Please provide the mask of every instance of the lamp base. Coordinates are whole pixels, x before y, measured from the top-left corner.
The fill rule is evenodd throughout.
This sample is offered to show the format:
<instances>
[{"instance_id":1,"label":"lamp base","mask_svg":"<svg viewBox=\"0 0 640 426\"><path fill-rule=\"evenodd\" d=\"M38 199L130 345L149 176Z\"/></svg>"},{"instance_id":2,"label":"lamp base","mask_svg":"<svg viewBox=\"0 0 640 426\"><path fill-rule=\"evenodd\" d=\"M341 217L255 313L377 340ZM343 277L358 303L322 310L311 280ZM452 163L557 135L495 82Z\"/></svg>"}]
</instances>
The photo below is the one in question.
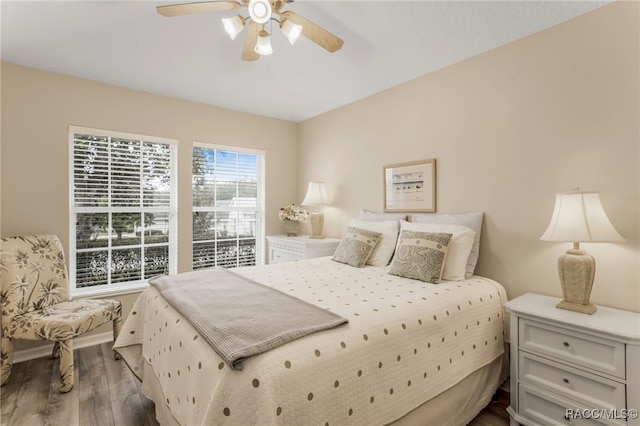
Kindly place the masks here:
<instances>
[{"instance_id":1,"label":"lamp base","mask_svg":"<svg viewBox=\"0 0 640 426\"><path fill-rule=\"evenodd\" d=\"M563 300L556 307L586 314L593 314L597 309L595 305L589 302L595 274L595 259L584 251L575 248L568 251L558 259L558 265L559 275L563 293Z\"/></svg>"},{"instance_id":2,"label":"lamp base","mask_svg":"<svg viewBox=\"0 0 640 426\"><path fill-rule=\"evenodd\" d=\"M556 308L568 310L590 315L596 312L597 308L593 303L589 303L586 305L570 302L565 300L561 300L556 306Z\"/></svg>"},{"instance_id":3,"label":"lamp base","mask_svg":"<svg viewBox=\"0 0 640 426\"><path fill-rule=\"evenodd\" d=\"M312 233L308 238L315 239L321 239L325 238L323 234L324 216L323 212L317 211L312 211L309 215L311 225Z\"/></svg>"}]
</instances>

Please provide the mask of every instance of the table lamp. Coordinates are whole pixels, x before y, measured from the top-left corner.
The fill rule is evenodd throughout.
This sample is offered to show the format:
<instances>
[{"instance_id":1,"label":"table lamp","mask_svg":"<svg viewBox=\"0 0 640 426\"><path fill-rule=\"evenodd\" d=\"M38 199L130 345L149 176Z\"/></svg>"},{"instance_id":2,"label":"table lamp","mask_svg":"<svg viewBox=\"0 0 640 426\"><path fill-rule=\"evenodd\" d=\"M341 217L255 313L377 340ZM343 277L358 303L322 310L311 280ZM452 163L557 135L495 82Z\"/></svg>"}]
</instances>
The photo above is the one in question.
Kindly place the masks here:
<instances>
[{"instance_id":1,"label":"table lamp","mask_svg":"<svg viewBox=\"0 0 640 426\"><path fill-rule=\"evenodd\" d=\"M313 209L309 214L312 232L311 239L320 239L324 238L323 232L324 218L323 212L319 210L319 206L328 204L328 198L326 193L325 184L322 182L309 182L307 192L305 198L300 205L312 207Z\"/></svg>"},{"instance_id":2,"label":"table lamp","mask_svg":"<svg viewBox=\"0 0 640 426\"><path fill-rule=\"evenodd\" d=\"M583 192L577 189L572 192L556 194L555 206L551 220L546 230L540 239L546 241L573 242L573 248L568 250L558 259L558 270L564 299L555 307L592 315L597 309L595 305L589 302L595 274L595 259L580 248L580 242L618 242L626 240L616 230L609 220L604 210L597 192Z\"/></svg>"}]
</instances>

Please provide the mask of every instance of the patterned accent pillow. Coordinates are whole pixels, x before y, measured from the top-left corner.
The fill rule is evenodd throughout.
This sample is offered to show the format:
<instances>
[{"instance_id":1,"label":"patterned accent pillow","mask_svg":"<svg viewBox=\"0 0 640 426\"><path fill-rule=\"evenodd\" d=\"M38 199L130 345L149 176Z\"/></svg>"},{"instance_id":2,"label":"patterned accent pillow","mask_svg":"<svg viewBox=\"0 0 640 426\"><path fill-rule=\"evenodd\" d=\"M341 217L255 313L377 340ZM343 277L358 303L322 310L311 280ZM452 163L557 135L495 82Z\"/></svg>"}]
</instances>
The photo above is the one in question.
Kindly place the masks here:
<instances>
[{"instance_id":1,"label":"patterned accent pillow","mask_svg":"<svg viewBox=\"0 0 640 426\"><path fill-rule=\"evenodd\" d=\"M401 231L406 230L411 231L433 233L451 233L452 237L448 245L448 249L445 263L441 279L451 281L461 281L465 279L466 273L466 267L474 241L474 231L468 227L460 225L450 224L415 223L411 222L401 221Z\"/></svg>"},{"instance_id":2,"label":"patterned accent pillow","mask_svg":"<svg viewBox=\"0 0 640 426\"><path fill-rule=\"evenodd\" d=\"M435 284L439 283L443 272L448 246L452 236L452 233L434 233L411 231L406 230L401 232L398 242L398 245L388 274L396 275L407 278L415 279Z\"/></svg>"},{"instance_id":3,"label":"patterned accent pillow","mask_svg":"<svg viewBox=\"0 0 640 426\"><path fill-rule=\"evenodd\" d=\"M345 235L338 246L332 260L338 262L348 264L355 267L364 267L367 261L381 237L382 233L367 230L355 227L349 226Z\"/></svg>"},{"instance_id":4,"label":"patterned accent pillow","mask_svg":"<svg viewBox=\"0 0 640 426\"><path fill-rule=\"evenodd\" d=\"M381 233L380 239L366 263L367 265L378 266L388 266L391 260L396 247L399 230L399 225L397 220L385 221L367 221L352 219L349 225L357 228Z\"/></svg>"}]
</instances>

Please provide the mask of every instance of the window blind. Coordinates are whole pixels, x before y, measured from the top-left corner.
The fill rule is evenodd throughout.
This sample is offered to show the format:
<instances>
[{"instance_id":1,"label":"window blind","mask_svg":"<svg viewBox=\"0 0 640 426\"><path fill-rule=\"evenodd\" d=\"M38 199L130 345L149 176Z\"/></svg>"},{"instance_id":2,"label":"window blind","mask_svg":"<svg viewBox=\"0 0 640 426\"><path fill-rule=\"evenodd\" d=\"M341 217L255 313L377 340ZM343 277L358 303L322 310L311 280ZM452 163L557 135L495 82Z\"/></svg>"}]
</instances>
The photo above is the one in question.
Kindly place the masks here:
<instances>
[{"instance_id":1,"label":"window blind","mask_svg":"<svg viewBox=\"0 0 640 426\"><path fill-rule=\"evenodd\" d=\"M79 291L120 287L143 282L154 275L175 273L177 264L176 239L176 149L177 141L147 136L133 135L104 130L70 127L71 155L71 197L70 273L71 281Z\"/></svg>"},{"instance_id":2,"label":"window blind","mask_svg":"<svg viewBox=\"0 0 640 426\"><path fill-rule=\"evenodd\" d=\"M253 265L263 263L264 219L264 152L231 147L217 146L195 143L192 150L193 241L193 270L212 267L232 267Z\"/></svg>"}]
</instances>

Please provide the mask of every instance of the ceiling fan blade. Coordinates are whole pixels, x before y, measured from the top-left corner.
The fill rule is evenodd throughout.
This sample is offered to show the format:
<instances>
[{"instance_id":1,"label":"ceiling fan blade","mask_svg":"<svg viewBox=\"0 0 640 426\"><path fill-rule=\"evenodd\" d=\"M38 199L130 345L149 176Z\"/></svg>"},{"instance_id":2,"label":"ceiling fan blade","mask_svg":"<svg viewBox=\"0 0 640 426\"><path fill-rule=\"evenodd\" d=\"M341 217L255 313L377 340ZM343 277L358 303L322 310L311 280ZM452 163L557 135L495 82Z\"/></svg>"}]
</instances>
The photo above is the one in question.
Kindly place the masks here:
<instances>
[{"instance_id":1,"label":"ceiling fan blade","mask_svg":"<svg viewBox=\"0 0 640 426\"><path fill-rule=\"evenodd\" d=\"M219 1L211 1L179 4L159 6L156 8L158 13L167 17L206 12L210 12L236 9L242 7L240 3L230 0L221 0Z\"/></svg>"},{"instance_id":2,"label":"ceiling fan blade","mask_svg":"<svg viewBox=\"0 0 640 426\"><path fill-rule=\"evenodd\" d=\"M303 35L312 41L330 52L334 52L340 49L343 44L343 40L316 24L301 16L291 11L286 11L281 14L282 19L287 19L294 23L302 26L302 35Z\"/></svg>"},{"instance_id":3,"label":"ceiling fan blade","mask_svg":"<svg viewBox=\"0 0 640 426\"><path fill-rule=\"evenodd\" d=\"M258 34L261 26L252 20L248 27L244 42L242 54L242 60L251 61L258 60L261 56L255 51L255 47L257 42Z\"/></svg>"}]
</instances>

